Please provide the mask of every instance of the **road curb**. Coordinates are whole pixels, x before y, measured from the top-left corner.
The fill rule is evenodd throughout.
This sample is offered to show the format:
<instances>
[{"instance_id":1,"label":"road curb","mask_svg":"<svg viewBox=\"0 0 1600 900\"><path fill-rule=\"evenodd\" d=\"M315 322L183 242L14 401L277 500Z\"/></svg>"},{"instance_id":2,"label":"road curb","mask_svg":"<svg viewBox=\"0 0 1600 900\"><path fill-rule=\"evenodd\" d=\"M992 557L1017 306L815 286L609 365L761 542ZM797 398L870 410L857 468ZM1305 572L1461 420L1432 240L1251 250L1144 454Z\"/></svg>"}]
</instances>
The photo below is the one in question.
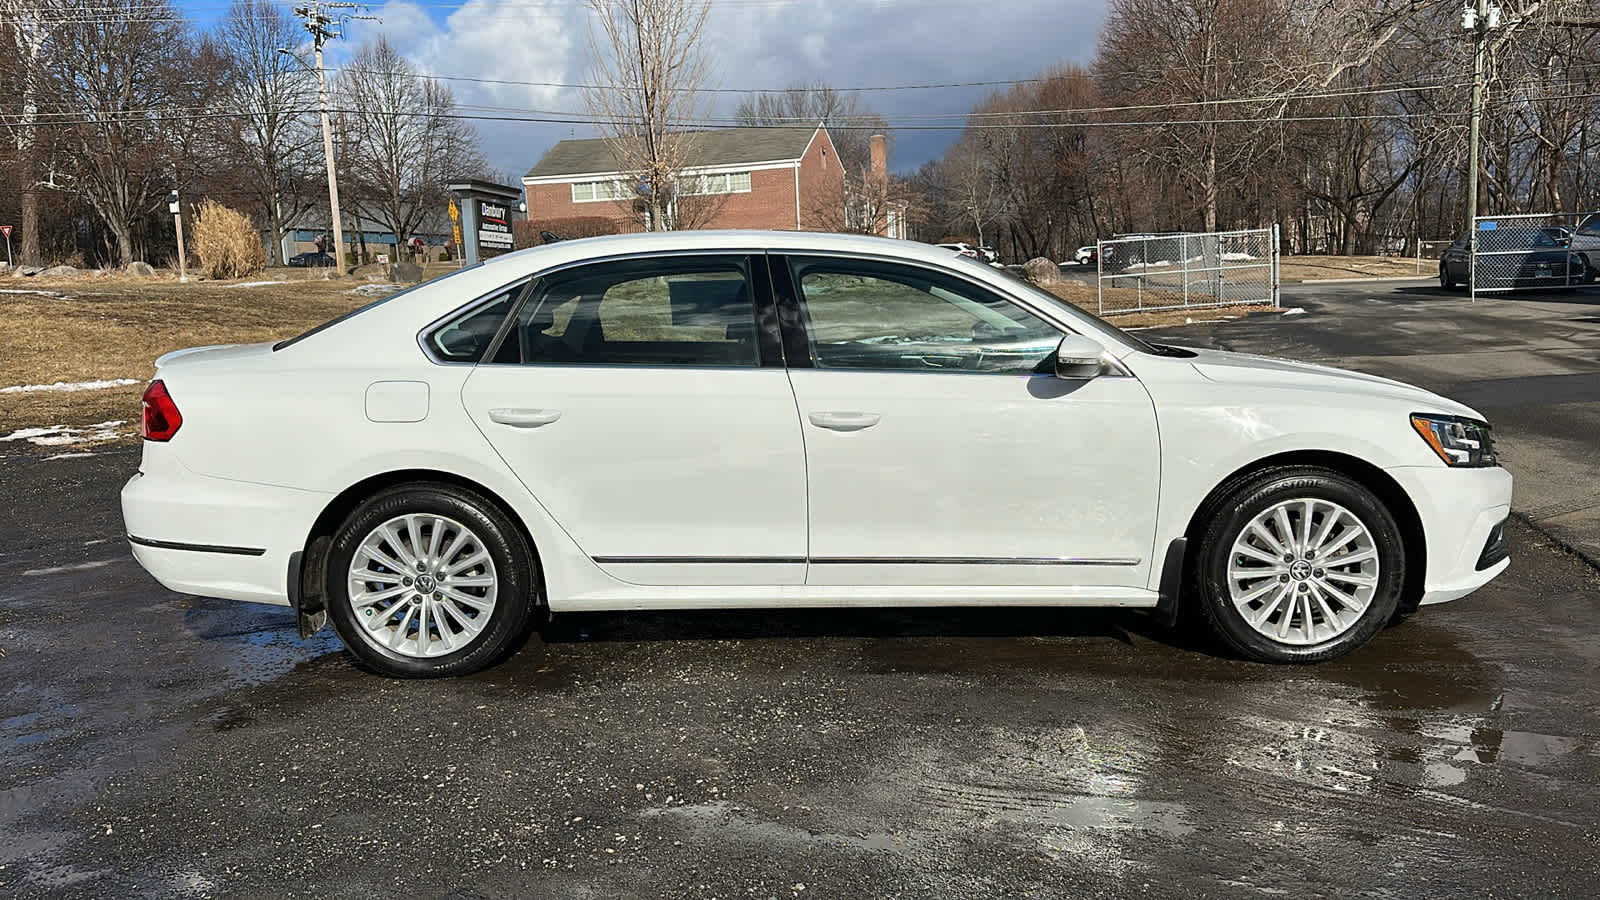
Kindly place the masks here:
<instances>
[{"instance_id":1,"label":"road curb","mask_svg":"<svg viewBox=\"0 0 1600 900\"><path fill-rule=\"evenodd\" d=\"M1600 560L1554 533L1546 527L1539 524L1525 513L1515 510L1510 513L1510 517L1534 531L1561 551L1575 557L1596 572L1600 572Z\"/></svg>"},{"instance_id":2,"label":"road curb","mask_svg":"<svg viewBox=\"0 0 1600 900\"><path fill-rule=\"evenodd\" d=\"M1307 279L1296 282L1283 282L1283 284L1321 284L1344 283L1416 281L1420 280L1429 281L1434 280L1433 276L1425 275L1409 276L1361 277L1318 279Z\"/></svg>"}]
</instances>

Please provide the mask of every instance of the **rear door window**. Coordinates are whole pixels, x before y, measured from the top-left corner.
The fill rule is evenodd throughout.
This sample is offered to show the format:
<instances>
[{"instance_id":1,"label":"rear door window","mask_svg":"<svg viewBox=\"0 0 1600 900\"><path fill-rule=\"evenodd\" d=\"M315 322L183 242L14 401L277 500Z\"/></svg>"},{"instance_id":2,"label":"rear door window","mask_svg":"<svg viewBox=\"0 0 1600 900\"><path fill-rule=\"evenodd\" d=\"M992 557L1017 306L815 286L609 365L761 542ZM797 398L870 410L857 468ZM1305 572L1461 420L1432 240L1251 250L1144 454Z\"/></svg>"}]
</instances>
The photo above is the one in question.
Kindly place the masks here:
<instances>
[{"instance_id":1,"label":"rear door window","mask_svg":"<svg viewBox=\"0 0 1600 900\"><path fill-rule=\"evenodd\" d=\"M666 366L737 368L761 366L749 260L742 256L685 256L598 263L552 274L539 280L493 362L527 365Z\"/></svg>"}]
</instances>

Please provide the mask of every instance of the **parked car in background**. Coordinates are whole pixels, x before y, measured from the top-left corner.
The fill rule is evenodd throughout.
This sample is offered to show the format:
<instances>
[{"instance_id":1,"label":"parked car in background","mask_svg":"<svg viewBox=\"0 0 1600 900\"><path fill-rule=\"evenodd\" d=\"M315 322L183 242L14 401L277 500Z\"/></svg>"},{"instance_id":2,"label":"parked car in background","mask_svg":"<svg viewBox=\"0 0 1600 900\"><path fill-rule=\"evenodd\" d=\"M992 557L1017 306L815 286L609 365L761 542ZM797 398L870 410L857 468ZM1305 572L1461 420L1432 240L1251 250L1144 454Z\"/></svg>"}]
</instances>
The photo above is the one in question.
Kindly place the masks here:
<instances>
[{"instance_id":1,"label":"parked car in background","mask_svg":"<svg viewBox=\"0 0 1600 900\"><path fill-rule=\"evenodd\" d=\"M1375 637L1399 612L1464 597L1506 570L1511 484L1482 415L1456 401L1392 380L1296 362L1148 343L1002 271L917 242L799 232L680 231L564 241L504 255L419 285L279 343L181 350L161 357L143 400L143 458L121 494L125 526L136 560L172 591L290 606L308 635L328 621L367 668L392 676L446 676L478 670L512 653L551 612L886 606L1038 606L1147 608L1172 623L1191 612L1244 657L1302 664L1343 656Z\"/></svg>"},{"instance_id":2,"label":"parked car in background","mask_svg":"<svg viewBox=\"0 0 1600 900\"><path fill-rule=\"evenodd\" d=\"M1571 229L1564 226L1544 226L1539 230L1549 236L1554 240L1557 246L1564 248L1569 247L1573 233Z\"/></svg>"},{"instance_id":3,"label":"parked car in background","mask_svg":"<svg viewBox=\"0 0 1600 900\"><path fill-rule=\"evenodd\" d=\"M935 245L941 248L955 253L961 256L976 259L980 259L980 253L976 248L964 242L956 242L954 243L944 243Z\"/></svg>"},{"instance_id":4,"label":"parked car in background","mask_svg":"<svg viewBox=\"0 0 1600 900\"><path fill-rule=\"evenodd\" d=\"M288 259L287 264L292 267L328 267L334 264L332 254L313 251L299 254Z\"/></svg>"},{"instance_id":5,"label":"parked car in background","mask_svg":"<svg viewBox=\"0 0 1600 900\"><path fill-rule=\"evenodd\" d=\"M1594 213L1582 219L1572 234L1568 247L1582 257L1592 273L1600 273L1600 213Z\"/></svg>"},{"instance_id":6,"label":"parked car in background","mask_svg":"<svg viewBox=\"0 0 1600 900\"><path fill-rule=\"evenodd\" d=\"M1098 259L1098 247L1094 245L1079 247L1075 252L1073 258L1073 262L1080 265L1085 265L1095 263Z\"/></svg>"},{"instance_id":7,"label":"parked car in background","mask_svg":"<svg viewBox=\"0 0 1600 900\"><path fill-rule=\"evenodd\" d=\"M1473 240L1476 236L1480 271L1479 288L1536 288L1559 287L1594 280L1596 274L1582 255L1559 245L1546 228L1514 226L1479 231L1462 235L1442 253L1439 266L1439 284L1446 290L1471 284L1474 252Z\"/></svg>"},{"instance_id":8,"label":"parked car in background","mask_svg":"<svg viewBox=\"0 0 1600 900\"><path fill-rule=\"evenodd\" d=\"M986 246L975 247L978 254L978 259L991 265L996 265L1000 262L998 253L994 248Z\"/></svg>"}]
</instances>

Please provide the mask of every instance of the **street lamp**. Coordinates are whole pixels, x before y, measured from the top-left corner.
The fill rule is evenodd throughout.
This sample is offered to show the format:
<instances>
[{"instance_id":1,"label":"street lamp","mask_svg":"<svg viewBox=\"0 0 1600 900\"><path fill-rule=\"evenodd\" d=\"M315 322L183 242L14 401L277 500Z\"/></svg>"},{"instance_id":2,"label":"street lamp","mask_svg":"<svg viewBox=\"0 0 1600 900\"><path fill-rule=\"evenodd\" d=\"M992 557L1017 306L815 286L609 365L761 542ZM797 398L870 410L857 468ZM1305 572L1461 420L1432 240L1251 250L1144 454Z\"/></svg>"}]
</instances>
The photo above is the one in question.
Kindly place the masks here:
<instances>
[{"instance_id":1,"label":"street lamp","mask_svg":"<svg viewBox=\"0 0 1600 900\"><path fill-rule=\"evenodd\" d=\"M326 81L323 65L321 40L315 42L315 72L317 76L320 113L330 200L330 209L335 241L334 256L336 271L342 276L345 244L343 234L327 97ZM276 52L289 56L304 67L309 68L302 59L287 48L278 48Z\"/></svg>"}]
</instances>

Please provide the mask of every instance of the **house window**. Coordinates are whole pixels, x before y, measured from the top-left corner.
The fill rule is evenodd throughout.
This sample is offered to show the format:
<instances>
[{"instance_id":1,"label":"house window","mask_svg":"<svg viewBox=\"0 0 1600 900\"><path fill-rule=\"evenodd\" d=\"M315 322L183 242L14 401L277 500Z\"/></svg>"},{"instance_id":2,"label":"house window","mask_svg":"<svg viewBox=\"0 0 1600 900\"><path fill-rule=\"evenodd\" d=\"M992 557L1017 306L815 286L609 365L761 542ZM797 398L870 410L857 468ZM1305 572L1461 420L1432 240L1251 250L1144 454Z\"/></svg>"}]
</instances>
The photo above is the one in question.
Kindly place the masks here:
<instances>
[{"instance_id":1,"label":"house window","mask_svg":"<svg viewBox=\"0 0 1600 900\"><path fill-rule=\"evenodd\" d=\"M622 181L607 180L609 181L578 182L571 185L573 202L587 202L625 200L632 198L632 193Z\"/></svg>"},{"instance_id":2,"label":"house window","mask_svg":"<svg viewBox=\"0 0 1600 900\"><path fill-rule=\"evenodd\" d=\"M735 172L699 176L685 181L685 188L680 192L686 195L697 195L743 193L751 191L751 172Z\"/></svg>"}]
</instances>

